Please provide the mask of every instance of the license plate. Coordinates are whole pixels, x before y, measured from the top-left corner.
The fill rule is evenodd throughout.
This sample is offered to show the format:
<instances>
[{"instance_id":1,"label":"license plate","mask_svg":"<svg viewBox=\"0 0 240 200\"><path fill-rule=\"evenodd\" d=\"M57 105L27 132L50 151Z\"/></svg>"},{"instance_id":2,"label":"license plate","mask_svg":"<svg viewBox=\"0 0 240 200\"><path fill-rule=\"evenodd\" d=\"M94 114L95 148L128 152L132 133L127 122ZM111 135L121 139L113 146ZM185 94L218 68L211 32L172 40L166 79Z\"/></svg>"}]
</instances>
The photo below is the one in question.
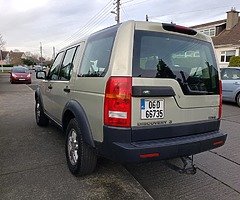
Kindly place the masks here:
<instances>
[{"instance_id":1,"label":"license plate","mask_svg":"<svg viewBox=\"0 0 240 200\"><path fill-rule=\"evenodd\" d=\"M141 119L160 119L164 118L164 100L162 99L141 99Z\"/></svg>"},{"instance_id":2,"label":"license plate","mask_svg":"<svg viewBox=\"0 0 240 200\"><path fill-rule=\"evenodd\" d=\"M18 79L21 81L26 80L24 79Z\"/></svg>"}]
</instances>

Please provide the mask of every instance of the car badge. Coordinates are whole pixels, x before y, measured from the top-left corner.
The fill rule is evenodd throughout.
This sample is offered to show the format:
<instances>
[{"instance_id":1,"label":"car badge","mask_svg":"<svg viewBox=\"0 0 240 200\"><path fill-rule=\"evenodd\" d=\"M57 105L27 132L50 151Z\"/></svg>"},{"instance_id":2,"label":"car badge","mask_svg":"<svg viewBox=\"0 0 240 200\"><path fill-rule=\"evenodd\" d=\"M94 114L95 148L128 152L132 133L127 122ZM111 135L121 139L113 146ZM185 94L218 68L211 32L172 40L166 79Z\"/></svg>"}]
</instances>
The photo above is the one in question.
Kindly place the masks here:
<instances>
[{"instance_id":1,"label":"car badge","mask_svg":"<svg viewBox=\"0 0 240 200\"><path fill-rule=\"evenodd\" d=\"M150 91L149 90L145 90L144 89L143 94L149 95L150 93Z\"/></svg>"}]
</instances>

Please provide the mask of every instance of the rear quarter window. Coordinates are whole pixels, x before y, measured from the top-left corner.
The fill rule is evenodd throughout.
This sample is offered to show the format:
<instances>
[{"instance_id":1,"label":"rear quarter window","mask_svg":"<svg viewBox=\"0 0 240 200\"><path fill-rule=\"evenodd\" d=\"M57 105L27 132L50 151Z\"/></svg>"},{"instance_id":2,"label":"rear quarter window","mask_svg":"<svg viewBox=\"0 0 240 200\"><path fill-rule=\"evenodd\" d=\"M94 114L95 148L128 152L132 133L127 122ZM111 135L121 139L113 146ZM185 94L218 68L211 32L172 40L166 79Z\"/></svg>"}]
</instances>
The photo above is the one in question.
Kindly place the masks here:
<instances>
[{"instance_id":1,"label":"rear quarter window","mask_svg":"<svg viewBox=\"0 0 240 200\"><path fill-rule=\"evenodd\" d=\"M112 51L112 49L117 30L118 27L115 27L108 29L95 34L91 36L90 37L87 42L83 57L80 68L79 75L79 76L88 77L100 77L104 76L108 68Z\"/></svg>"}]
</instances>

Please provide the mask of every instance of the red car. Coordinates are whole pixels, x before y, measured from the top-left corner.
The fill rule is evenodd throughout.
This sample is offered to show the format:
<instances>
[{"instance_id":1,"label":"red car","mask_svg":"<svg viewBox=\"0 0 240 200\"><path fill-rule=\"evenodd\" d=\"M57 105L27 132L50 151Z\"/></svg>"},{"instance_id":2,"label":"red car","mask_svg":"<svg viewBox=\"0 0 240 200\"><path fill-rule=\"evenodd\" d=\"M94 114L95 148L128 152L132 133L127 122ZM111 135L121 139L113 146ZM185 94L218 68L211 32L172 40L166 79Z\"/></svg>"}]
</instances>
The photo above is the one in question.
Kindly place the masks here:
<instances>
[{"instance_id":1,"label":"red car","mask_svg":"<svg viewBox=\"0 0 240 200\"><path fill-rule=\"evenodd\" d=\"M31 84L31 74L29 69L25 67L17 66L18 67L13 67L10 73L10 82L13 83L24 83Z\"/></svg>"}]
</instances>

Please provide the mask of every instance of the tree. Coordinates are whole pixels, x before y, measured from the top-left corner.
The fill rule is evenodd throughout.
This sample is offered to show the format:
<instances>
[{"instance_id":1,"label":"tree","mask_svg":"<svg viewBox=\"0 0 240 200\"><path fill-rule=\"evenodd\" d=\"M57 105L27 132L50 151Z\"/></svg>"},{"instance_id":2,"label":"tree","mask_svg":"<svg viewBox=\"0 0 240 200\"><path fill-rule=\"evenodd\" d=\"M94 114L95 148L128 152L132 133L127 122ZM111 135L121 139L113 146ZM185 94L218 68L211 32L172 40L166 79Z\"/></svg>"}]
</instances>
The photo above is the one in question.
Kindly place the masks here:
<instances>
[{"instance_id":1,"label":"tree","mask_svg":"<svg viewBox=\"0 0 240 200\"><path fill-rule=\"evenodd\" d=\"M28 58L29 59L22 59L24 65L30 66L35 64L35 62L33 60Z\"/></svg>"},{"instance_id":2,"label":"tree","mask_svg":"<svg viewBox=\"0 0 240 200\"><path fill-rule=\"evenodd\" d=\"M2 59L2 50L4 47L6 43L3 39L2 35L0 33L0 61L2 61L3 57ZM2 73L3 71L3 66L1 62L2 69Z\"/></svg>"},{"instance_id":3,"label":"tree","mask_svg":"<svg viewBox=\"0 0 240 200\"><path fill-rule=\"evenodd\" d=\"M240 65L240 56L233 56L230 58L229 67L239 67Z\"/></svg>"},{"instance_id":4,"label":"tree","mask_svg":"<svg viewBox=\"0 0 240 200\"><path fill-rule=\"evenodd\" d=\"M1 34L0 35L0 50L2 50L6 43L3 38Z\"/></svg>"}]
</instances>

